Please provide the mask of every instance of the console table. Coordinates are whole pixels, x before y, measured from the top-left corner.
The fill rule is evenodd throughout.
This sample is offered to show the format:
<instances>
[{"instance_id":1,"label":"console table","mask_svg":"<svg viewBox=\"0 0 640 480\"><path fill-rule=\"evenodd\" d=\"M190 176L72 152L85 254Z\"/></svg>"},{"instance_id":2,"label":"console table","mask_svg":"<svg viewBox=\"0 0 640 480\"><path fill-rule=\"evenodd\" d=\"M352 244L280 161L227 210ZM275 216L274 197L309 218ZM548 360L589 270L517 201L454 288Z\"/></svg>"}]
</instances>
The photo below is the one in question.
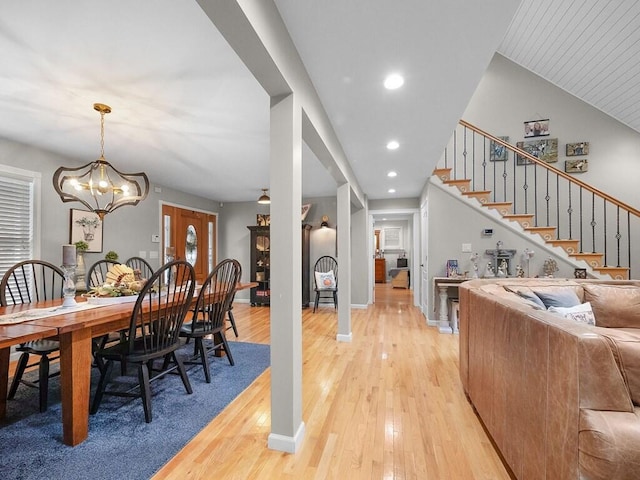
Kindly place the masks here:
<instances>
[{"instance_id":1,"label":"console table","mask_svg":"<svg viewBox=\"0 0 640 480\"><path fill-rule=\"evenodd\" d=\"M469 278L439 277L433 277L433 297L434 312L438 312L438 327L440 333L457 333L457 325L454 325L449 316L448 309L449 289L455 289L457 299L458 288L460 283L470 280Z\"/></svg>"}]
</instances>

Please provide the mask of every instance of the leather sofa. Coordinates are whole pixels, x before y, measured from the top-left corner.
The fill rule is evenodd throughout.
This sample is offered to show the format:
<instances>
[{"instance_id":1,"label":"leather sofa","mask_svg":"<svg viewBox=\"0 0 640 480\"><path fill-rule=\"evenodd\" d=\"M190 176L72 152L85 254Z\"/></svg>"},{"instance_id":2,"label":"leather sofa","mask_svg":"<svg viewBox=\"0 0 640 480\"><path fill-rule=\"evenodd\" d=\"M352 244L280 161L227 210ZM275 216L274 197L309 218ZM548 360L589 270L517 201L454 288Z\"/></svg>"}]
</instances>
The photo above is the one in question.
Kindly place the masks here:
<instances>
[{"instance_id":1,"label":"leather sofa","mask_svg":"<svg viewBox=\"0 0 640 480\"><path fill-rule=\"evenodd\" d=\"M574 479L605 480L640 479L640 282L620 281L541 279L514 279L471 280L460 285L460 375L465 392L513 476L518 479ZM581 303L590 302L595 319L595 327L551 312L531 301L530 292L552 292L573 291Z\"/></svg>"}]
</instances>

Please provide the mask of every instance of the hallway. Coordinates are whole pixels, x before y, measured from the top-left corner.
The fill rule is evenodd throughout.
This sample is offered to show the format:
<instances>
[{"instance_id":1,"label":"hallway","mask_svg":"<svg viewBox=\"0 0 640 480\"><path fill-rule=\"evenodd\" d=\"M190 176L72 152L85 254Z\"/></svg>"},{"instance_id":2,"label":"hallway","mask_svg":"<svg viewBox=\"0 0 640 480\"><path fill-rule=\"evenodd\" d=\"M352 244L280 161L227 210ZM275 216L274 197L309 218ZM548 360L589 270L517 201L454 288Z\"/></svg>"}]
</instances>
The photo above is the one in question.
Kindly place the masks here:
<instances>
[{"instance_id":1,"label":"hallway","mask_svg":"<svg viewBox=\"0 0 640 480\"><path fill-rule=\"evenodd\" d=\"M505 479L509 477L462 391L458 373L458 336L439 334L436 328L427 326L420 311L412 305L412 290L392 289L390 284L376 285L376 304L365 309L352 309L353 343L336 342L336 314L331 305L324 306L314 315L311 308L303 310L303 415L306 431L301 450L294 455L268 450L266 446L270 427L270 396L269 369L262 375L153 478L290 479L430 479L438 480ZM236 304L234 310L241 341L265 343L269 341L269 308Z\"/></svg>"}]
</instances>

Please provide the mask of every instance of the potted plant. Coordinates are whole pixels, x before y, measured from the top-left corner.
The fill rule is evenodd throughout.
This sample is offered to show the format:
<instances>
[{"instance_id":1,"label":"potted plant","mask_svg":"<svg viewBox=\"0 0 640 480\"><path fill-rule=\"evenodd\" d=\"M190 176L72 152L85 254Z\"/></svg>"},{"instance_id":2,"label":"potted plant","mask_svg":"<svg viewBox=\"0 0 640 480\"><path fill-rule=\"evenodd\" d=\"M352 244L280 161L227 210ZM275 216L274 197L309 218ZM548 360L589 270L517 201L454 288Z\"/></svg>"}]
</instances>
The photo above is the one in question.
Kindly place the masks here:
<instances>
[{"instance_id":1,"label":"potted plant","mask_svg":"<svg viewBox=\"0 0 640 480\"><path fill-rule=\"evenodd\" d=\"M116 251L110 251L105 255L105 259L108 260L117 261L119 257Z\"/></svg>"}]
</instances>

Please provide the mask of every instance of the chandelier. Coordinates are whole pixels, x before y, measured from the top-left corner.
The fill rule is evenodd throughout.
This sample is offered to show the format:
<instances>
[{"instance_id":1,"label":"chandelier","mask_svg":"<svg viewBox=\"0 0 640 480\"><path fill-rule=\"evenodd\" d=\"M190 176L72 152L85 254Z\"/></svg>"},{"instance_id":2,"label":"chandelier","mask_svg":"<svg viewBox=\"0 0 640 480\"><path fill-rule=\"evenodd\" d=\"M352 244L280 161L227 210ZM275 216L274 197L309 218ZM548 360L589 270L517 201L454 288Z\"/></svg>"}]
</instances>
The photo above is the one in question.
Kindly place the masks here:
<instances>
[{"instance_id":1,"label":"chandelier","mask_svg":"<svg viewBox=\"0 0 640 480\"><path fill-rule=\"evenodd\" d=\"M145 173L139 173L129 174L120 172L104 159L104 115L111 112L111 106L99 103L95 103L93 108L101 114L101 150L99 159L80 167L75 168L61 167L56 170L53 176L53 185L63 202L80 202L90 211L96 213L102 221L105 215L125 205L136 205L147 197L149 189L149 180Z\"/></svg>"}]
</instances>

